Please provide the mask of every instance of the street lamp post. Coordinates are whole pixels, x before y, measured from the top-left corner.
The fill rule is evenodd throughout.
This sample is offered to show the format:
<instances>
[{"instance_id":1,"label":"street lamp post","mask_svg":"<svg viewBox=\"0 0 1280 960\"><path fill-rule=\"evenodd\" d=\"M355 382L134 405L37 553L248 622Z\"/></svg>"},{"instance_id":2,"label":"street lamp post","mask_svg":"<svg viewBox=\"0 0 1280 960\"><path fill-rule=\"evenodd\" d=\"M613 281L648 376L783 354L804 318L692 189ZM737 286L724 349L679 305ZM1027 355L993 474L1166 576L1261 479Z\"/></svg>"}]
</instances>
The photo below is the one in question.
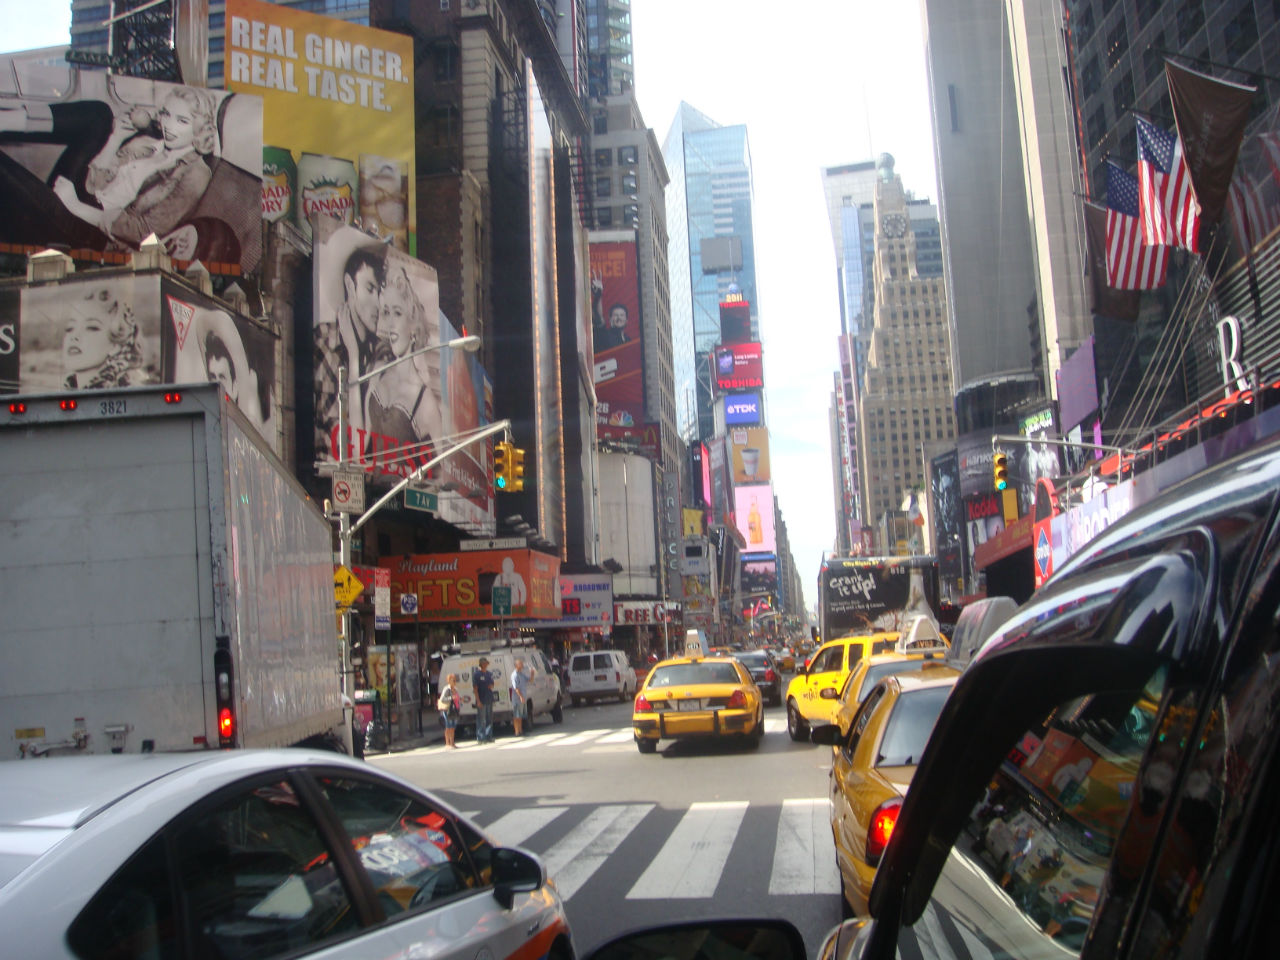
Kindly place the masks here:
<instances>
[{"instance_id":1,"label":"street lamp post","mask_svg":"<svg viewBox=\"0 0 1280 960\"><path fill-rule=\"evenodd\" d=\"M350 386L358 386L390 368L424 354L450 348L460 349L474 354L481 345L479 336L470 335L431 345L412 351L358 377L349 384L346 363L339 364L338 371L338 446L337 470L342 471L347 463L347 454L350 442L348 436L348 391ZM432 466L454 452L472 443L499 431L494 427L509 428L509 421L502 421L489 427L432 459L418 468L362 515L354 526L351 521L350 514L343 510L339 515L340 564L348 568L351 563L351 547L353 534L393 496ZM341 617L342 679L342 692L350 699L352 692L351 676L352 672L350 655L351 641L350 609L346 608Z\"/></svg>"}]
</instances>

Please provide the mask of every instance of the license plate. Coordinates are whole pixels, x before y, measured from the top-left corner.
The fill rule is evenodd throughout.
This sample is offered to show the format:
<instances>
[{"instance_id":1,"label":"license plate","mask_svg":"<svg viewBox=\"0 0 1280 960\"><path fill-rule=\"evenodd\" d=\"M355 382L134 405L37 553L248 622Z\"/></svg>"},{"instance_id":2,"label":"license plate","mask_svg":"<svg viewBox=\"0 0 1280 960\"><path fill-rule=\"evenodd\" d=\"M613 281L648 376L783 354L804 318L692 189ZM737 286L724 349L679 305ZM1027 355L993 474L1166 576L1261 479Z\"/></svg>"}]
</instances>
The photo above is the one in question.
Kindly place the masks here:
<instances>
[{"instance_id":1,"label":"license plate","mask_svg":"<svg viewBox=\"0 0 1280 960\"><path fill-rule=\"evenodd\" d=\"M677 701L677 711L697 711L702 709L701 700L695 699L691 700L683 700Z\"/></svg>"},{"instance_id":2,"label":"license plate","mask_svg":"<svg viewBox=\"0 0 1280 960\"><path fill-rule=\"evenodd\" d=\"M594 675L594 681L599 682L607 682L607 675Z\"/></svg>"}]
</instances>

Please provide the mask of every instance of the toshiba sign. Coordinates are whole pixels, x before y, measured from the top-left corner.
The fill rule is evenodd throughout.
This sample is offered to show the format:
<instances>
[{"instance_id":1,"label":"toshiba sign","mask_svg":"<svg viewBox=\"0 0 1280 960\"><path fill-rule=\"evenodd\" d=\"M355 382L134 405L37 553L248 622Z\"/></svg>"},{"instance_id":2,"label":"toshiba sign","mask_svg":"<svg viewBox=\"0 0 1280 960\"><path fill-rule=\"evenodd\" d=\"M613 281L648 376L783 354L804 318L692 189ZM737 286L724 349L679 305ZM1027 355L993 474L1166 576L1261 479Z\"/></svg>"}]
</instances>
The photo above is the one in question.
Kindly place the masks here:
<instances>
[{"instance_id":1,"label":"toshiba sign","mask_svg":"<svg viewBox=\"0 0 1280 960\"><path fill-rule=\"evenodd\" d=\"M717 347L714 352L715 375L717 388L722 391L746 390L763 387L763 375L761 343L743 343Z\"/></svg>"}]
</instances>

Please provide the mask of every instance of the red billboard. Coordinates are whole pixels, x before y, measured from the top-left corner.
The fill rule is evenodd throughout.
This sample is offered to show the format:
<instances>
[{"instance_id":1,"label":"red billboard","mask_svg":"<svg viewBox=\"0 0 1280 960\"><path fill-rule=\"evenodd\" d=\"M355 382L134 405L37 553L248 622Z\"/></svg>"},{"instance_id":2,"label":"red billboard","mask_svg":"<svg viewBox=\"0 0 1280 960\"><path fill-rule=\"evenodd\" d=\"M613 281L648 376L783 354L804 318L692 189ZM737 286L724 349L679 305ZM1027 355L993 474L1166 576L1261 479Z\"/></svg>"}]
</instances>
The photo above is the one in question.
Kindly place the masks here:
<instances>
[{"instance_id":1,"label":"red billboard","mask_svg":"<svg viewBox=\"0 0 1280 960\"><path fill-rule=\"evenodd\" d=\"M510 611L503 619L559 619L562 611L558 585L559 561L556 557L524 549L383 557L380 564L391 569L391 618L397 622L479 620L499 619L493 612L493 587L509 587Z\"/></svg>"},{"instance_id":2,"label":"red billboard","mask_svg":"<svg viewBox=\"0 0 1280 960\"><path fill-rule=\"evenodd\" d=\"M730 345L746 343L752 341L750 310L750 304L738 294L738 299L719 303L721 340L723 344Z\"/></svg>"},{"instance_id":3,"label":"red billboard","mask_svg":"<svg viewBox=\"0 0 1280 960\"><path fill-rule=\"evenodd\" d=\"M713 361L717 388L722 391L743 390L763 387L762 345L757 342L717 347L714 352Z\"/></svg>"},{"instance_id":4,"label":"red billboard","mask_svg":"<svg viewBox=\"0 0 1280 960\"><path fill-rule=\"evenodd\" d=\"M633 428L644 424L643 371L643 350L641 342L637 253L634 239L590 243L590 254L594 356L594 383L597 396L597 422L600 427Z\"/></svg>"}]
</instances>

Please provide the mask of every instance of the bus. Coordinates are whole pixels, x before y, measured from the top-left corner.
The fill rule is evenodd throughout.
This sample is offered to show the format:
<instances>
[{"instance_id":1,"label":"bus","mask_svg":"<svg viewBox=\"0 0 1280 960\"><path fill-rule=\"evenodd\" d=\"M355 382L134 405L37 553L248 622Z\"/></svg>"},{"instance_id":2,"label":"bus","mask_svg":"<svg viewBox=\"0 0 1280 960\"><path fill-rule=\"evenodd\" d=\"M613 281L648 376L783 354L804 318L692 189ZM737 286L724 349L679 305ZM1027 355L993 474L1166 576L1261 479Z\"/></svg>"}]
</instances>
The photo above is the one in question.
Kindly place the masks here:
<instances>
[{"instance_id":1,"label":"bus","mask_svg":"<svg viewBox=\"0 0 1280 960\"><path fill-rule=\"evenodd\" d=\"M840 557L824 559L818 577L820 636L822 642L840 637L901 630L916 616L927 615L937 624L939 617L939 577L936 557L930 555L906 557Z\"/></svg>"}]
</instances>

